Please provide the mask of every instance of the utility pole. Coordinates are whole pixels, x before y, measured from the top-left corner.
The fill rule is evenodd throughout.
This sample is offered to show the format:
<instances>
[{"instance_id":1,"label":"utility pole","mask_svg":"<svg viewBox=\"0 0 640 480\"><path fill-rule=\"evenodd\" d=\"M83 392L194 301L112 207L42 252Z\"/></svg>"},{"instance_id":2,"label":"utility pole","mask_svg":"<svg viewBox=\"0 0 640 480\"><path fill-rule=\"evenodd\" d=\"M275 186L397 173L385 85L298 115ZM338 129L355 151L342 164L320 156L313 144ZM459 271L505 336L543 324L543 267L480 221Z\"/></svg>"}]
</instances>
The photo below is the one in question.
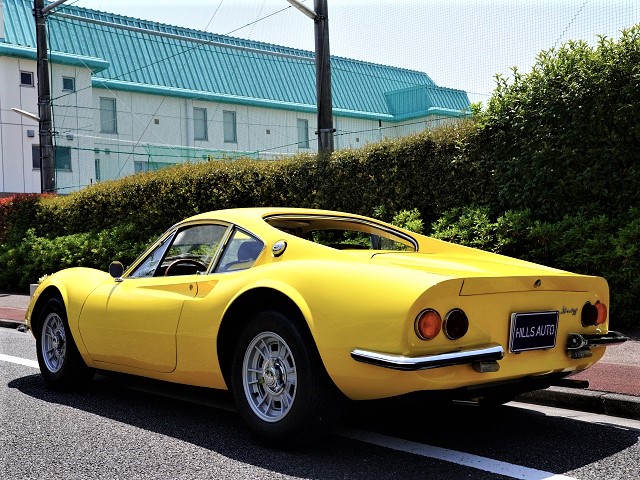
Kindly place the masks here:
<instances>
[{"instance_id":1,"label":"utility pole","mask_svg":"<svg viewBox=\"0 0 640 480\"><path fill-rule=\"evenodd\" d=\"M45 13L44 8L44 0L34 0L34 14L36 25L37 71L39 131L40 157L41 192L55 192L56 188L55 167L55 150L53 144L53 138L51 114L51 101L47 46Z\"/></svg>"},{"instance_id":2,"label":"utility pole","mask_svg":"<svg viewBox=\"0 0 640 480\"><path fill-rule=\"evenodd\" d=\"M314 0L314 5L316 17L314 20L315 24L315 51L316 73L318 146L320 154L326 154L330 155L334 150L332 110L331 76L330 65L329 33L328 20L328 9L326 0Z\"/></svg>"},{"instance_id":3,"label":"utility pole","mask_svg":"<svg viewBox=\"0 0 640 480\"><path fill-rule=\"evenodd\" d=\"M326 0L314 0L314 12L297 0L286 0L292 5L314 21L315 25L315 55L316 77L317 111L317 120L318 150L321 155L330 154L334 151L333 133L331 79L328 19L328 9Z\"/></svg>"}]
</instances>

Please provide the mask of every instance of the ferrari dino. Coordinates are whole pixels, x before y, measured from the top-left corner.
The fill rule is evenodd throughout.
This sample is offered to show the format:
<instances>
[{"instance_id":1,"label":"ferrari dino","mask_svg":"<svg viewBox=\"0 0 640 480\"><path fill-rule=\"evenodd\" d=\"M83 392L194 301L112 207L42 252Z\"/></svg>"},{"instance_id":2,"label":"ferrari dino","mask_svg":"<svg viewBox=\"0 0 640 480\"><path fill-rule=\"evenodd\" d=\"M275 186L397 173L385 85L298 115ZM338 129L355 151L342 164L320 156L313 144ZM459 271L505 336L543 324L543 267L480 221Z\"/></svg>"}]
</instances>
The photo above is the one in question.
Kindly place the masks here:
<instances>
[{"instance_id":1,"label":"ferrari dino","mask_svg":"<svg viewBox=\"0 0 640 480\"><path fill-rule=\"evenodd\" d=\"M506 403L517 394L564 382L566 376L590 367L603 356L606 345L624 342L625 337L608 329L609 288L603 278L579 275L422 236L370 218L338 212L287 208L257 208L216 211L193 216L173 226L126 269L118 261L110 264L109 273L87 268L69 268L47 277L39 284L27 311L27 324L36 339L38 361L44 381L53 388L69 388L88 383L96 370L119 372L184 384L230 390L242 418L262 437L280 445L310 438L329 430L345 400L370 400L404 397L423 402L432 397L475 399L488 404Z\"/></svg>"}]
</instances>

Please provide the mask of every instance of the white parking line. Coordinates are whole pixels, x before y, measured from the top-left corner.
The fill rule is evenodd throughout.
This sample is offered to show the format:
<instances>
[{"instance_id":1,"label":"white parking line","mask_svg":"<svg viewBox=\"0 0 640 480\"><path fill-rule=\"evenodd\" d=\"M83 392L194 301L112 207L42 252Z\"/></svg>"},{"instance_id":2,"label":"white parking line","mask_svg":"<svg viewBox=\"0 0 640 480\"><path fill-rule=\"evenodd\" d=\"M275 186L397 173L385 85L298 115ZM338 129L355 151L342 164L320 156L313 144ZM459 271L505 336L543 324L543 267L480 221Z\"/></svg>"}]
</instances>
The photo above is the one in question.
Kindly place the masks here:
<instances>
[{"instance_id":1,"label":"white parking line","mask_svg":"<svg viewBox=\"0 0 640 480\"><path fill-rule=\"evenodd\" d=\"M39 369L39 366L37 361L30 360L4 354L0 354L0 361L4 361L12 363L26 366L34 368Z\"/></svg>"},{"instance_id":2,"label":"white parking line","mask_svg":"<svg viewBox=\"0 0 640 480\"><path fill-rule=\"evenodd\" d=\"M480 456L454 450L433 446L362 430L343 428L337 428L333 432L343 437L407 453L440 460L489 472L521 480L577 480L576 478L516 465ZM0 354L0 361L4 361L34 368L39 368L38 362L4 354Z\"/></svg>"},{"instance_id":3,"label":"white parking line","mask_svg":"<svg viewBox=\"0 0 640 480\"><path fill-rule=\"evenodd\" d=\"M351 429L340 429L335 432L344 437L412 454L440 460L522 480L577 480L573 477L567 476L516 465L463 452L428 445L366 431Z\"/></svg>"}]
</instances>

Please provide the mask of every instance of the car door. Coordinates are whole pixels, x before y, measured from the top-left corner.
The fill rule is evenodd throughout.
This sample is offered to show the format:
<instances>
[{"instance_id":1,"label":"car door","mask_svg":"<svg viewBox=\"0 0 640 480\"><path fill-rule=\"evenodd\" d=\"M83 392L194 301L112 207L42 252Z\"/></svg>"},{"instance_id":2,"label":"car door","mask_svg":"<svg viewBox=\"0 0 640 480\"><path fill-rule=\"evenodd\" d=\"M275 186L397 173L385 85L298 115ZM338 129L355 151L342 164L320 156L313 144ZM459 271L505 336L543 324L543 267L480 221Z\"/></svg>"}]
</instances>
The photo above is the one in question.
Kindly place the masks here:
<instances>
[{"instance_id":1,"label":"car door","mask_svg":"<svg viewBox=\"0 0 640 480\"><path fill-rule=\"evenodd\" d=\"M105 364L119 365L160 372L172 372L176 365L176 332L185 300L196 297L201 274L210 268L217 254L228 227L224 225L206 224L202 225L191 225L173 232L162 241L122 279L117 279L98 288L87 298L80 317L79 326L83 342L93 360Z\"/></svg>"}]
</instances>

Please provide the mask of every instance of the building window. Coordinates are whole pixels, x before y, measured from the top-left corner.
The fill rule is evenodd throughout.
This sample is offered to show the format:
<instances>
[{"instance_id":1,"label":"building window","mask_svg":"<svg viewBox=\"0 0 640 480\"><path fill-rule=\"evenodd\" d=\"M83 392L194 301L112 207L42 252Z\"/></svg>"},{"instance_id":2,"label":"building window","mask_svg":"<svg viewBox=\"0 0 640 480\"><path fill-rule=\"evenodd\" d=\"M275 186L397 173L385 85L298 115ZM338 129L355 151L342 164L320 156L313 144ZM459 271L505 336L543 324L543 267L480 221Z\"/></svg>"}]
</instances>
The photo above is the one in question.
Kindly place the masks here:
<instances>
[{"instance_id":1,"label":"building window","mask_svg":"<svg viewBox=\"0 0 640 480\"><path fill-rule=\"evenodd\" d=\"M200 108L194 107L193 111L194 125L194 140L208 140L208 131L207 116L207 112L206 108Z\"/></svg>"},{"instance_id":2,"label":"building window","mask_svg":"<svg viewBox=\"0 0 640 480\"><path fill-rule=\"evenodd\" d=\"M96 182L99 182L101 180L100 165L100 160L99 158L95 158L95 176Z\"/></svg>"},{"instance_id":3,"label":"building window","mask_svg":"<svg viewBox=\"0 0 640 480\"><path fill-rule=\"evenodd\" d=\"M100 97L100 109L101 133L117 133L116 103L116 99L107 97Z\"/></svg>"},{"instance_id":4,"label":"building window","mask_svg":"<svg viewBox=\"0 0 640 480\"><path fill-rule=\"evenodd\" d=\"M62 89L63 91L67 91L74 92L75 90L75 78L73 77L62 77Z\"/></svg>"},{"instance_id":5,"label":"building window","mask_svg":"<svg viewBox=\"0 0 640 480\"><path fill-rule=\"evenodd\" d=\"M71 148L62 146L56 146L56 170L71 171Z\"/></svg>"},{"instance_id":6,"label":"building window","mask_svg":"<svg viewBox=\"0 0 640 480\"><path fill-rule=\"evenodd\" d=\"M309 133L308 120L304 119L297 119L297 130L298 144L298 148L302 148L307 149L309 148Z\"/></svg>"},{"instance_id":7,"label":"building window","mask_svg":"<svg viewBox=\"0 0 640 480\"><path fill-rule=\"evenodd\" d=\"M55 154L56 170L61 171L72 171L71 164L71 148L63 146L55 146ZM34 170L39 170L41 165L40 150L40 146L35 143L32 147L32 165Z\"/></svg>"},{"instance_id":8,"label":"building window","mask_svg":"<svg viewBox=\"0 0 640 480\"><path fill-rule=\"evenodd\" d=\"M149 162L145 161L134 161L134 172L135 174L147 172L149 171Z\"/></svg>"},{"instance_id":9,"label":"building window","mask_svg":"<svg viewBox=\"0 0 640 480\"><path fill-rule=\"evenodd\" d=\"M34 76L33 72L25 71L20 71L20 85L23 86L29 86L33 87L34 85Z\"/></svg>"},{"instance_id":10,"label":"building window","mask_svg":"<svg viewBox=\"0 0 640 480\"><path fill-rule=\"evenodd\" d=\"M32 165L34 170L39 169L40 169L41 160L40 157L40 150L39 145L33 144L32 147Z\"/></svg>"},{"instance_id":11,"label":"building window","mask_svg":"<svg viewBox=\"0 0 640 480\"><path fill-rule=\"evenodd\" d=\"M231 143L237 143L236 113L235 111L223 111L224 142Z\"/></svg>"}]
</instances>

